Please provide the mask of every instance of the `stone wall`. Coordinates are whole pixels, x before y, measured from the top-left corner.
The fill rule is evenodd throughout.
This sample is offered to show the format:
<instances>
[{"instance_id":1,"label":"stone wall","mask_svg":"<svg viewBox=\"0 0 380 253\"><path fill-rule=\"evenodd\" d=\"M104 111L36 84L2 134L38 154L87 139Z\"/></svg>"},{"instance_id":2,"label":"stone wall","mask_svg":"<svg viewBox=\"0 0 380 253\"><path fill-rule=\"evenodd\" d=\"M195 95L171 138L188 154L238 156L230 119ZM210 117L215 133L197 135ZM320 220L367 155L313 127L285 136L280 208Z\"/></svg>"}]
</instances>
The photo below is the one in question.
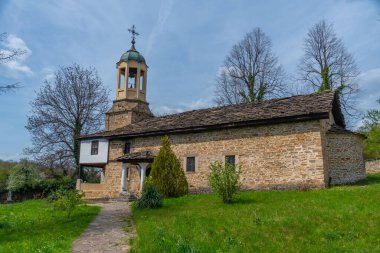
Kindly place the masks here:
<instances>
[{"instance_id":1,"label":"stone wall","mask_svg":"<svg viewBox=\"0 0 380 253\"><path fill-rule=\"evenodd\" d=\"M320 126L320 121L304 122L241 128L199 133L174 135L170 136L172 147L174 151L180 159L185 167L185 157L190 156L196 156L196 172L185 172L191 191L208 191L209 163L219 160L223 162L226 155L235 155L237 164L242 166L241 180L245 189L290 189L302 187L325 187L325 181ZM156 154L161 146L160 137L147 137L130 140L132 144L132 152L149 150ZM114 186L115 191L120 189L121 163L112 163L106 166L106 180ZM122 155L123 141L111 141L109 159L112 160ZM138 173L136 169L135 175L131 175L128 185L128 190L138 189Z\"/></svg>"},{"instance_id":2,"label":"stone wall","mask_svg":"<svg viewBox=\"0 0 380 253\"><path fill-rule=\"evenodd\" d=\"M365 166L363 156L363 148L362 144L363 140L361 136L350 133L327 133L326 136L327 141L326 146L326 151L328 166L329 181L331 185L350 183L358 181L366 178Z\"/></svg>"},{"instance_id":3,"label":"stone wall","mask_svg":"<svg viewBox=\"0 0 380 253\"><path fill-rule=\"evenodd\" d=\"M380 173L380 159L376 160L374 160L366 161L365 164L366 172L369 173Z\"/></svg>"},{"instance_id":4,"label":"stone wall","mask_svg":"<svg viewBox=\"0 0 380 253\"><path fill-rule=\"evenodd\" d=\"M149 108L149 104L145 102L137 100L123 99L125 100L118 100L114 101L112 106L110 110L106 112L105 119L105 131L113 130L118 128L123 127L132 123L137 122L142 120L153 116Z\"/></svg>"},{"instance_id":5,"label":"stone wall","mask_svg":"<svg viewBox=\"0 0 380 253\"><path fill-rule=\"evenodd\" d=\"M321 126L319 121L304 122L240 128L207 132L175 135L170 136L172 147L185 168L185 160L187 156L196 156L196 172L185 172L191 192L208 191L209 163L216 161L224 161L226 155L235 155L237 164L242 166L241 180L245 189L291 189L303 187L325 187L326 183L324 172L321 131ZM117 197L120 193L122 164L114 160L123 155L123 149L125 141L117 140L111 140L109 150L109 162L105 167L105 188L108 196ZM131 152L144 151L148 150L157 153L161 145L159 136L153 137L144 137L128 140L132 145ZM139 173L137 167L129 167L129 176L127 182L127 191L137 192L139 188Z\"/></svg>"},{"instance_id":6,"label":"stone wall","mask_svg":"<svg viewBox=\"0 0 380 253\"><path fill-rule=\"evenodd\" d=\"M117 158L123 155L123 151L125 142L126 141L114 140L110 141L109 148L109 161L104 170L105 175L104 180L104 184L109 195L115 197L119 196L121 191L122 163L116 161ZM139 190L140 180L139 171L137 167L132 165L128 168L127 183L127 191L132 192L136 192ZM134 152L133 148L130 152Z\"/></svg>"},{"instance_id":7,"label":"stone wall","mask_svg":"<svg viewBox=\"0 0 380 253\"><path fill-rule=\"evenodd\" d=\"M107 189L105 184L101 183L83 183L79 178L76 183L76 189L81 191L85 194L84 198L87 199L91 199L110 198L114 196L107 190Z\"/></svg>"},{"instance_id":8,"label":"stone wall","mask_svg":"<svg viewBox=\"0 0 380 253\"><path fill-rule=\"evenodd\" d=\"M316 120L287 124L281 124L220 130L207 132L170 135L173 150L181 161L184 169L186 156L196 156L196 172L185 172L191 192L208 191L209 163L216 161L224 161L226 155L235 155L237 164L242 166L241 180L244 188L264 190L270 189L323 188L331 181L331 185L357 181L365 178L364 164L362 154L362 140L360 136L348 133L334 133L324 134L329 122ZM116 197L120 195L122 164L115 159L123 155L124 140L111 140L109 150L109 162L105 168L105 190L108 196ZM132 147L131 152L145 151L149 150L157 154L161 144L159 135L151 137L141 137L128 140ZM127 182L127 190L131 192L138 192L140 179L139 170L134 166L130 166Z\"/></svg>"}]
</instances>

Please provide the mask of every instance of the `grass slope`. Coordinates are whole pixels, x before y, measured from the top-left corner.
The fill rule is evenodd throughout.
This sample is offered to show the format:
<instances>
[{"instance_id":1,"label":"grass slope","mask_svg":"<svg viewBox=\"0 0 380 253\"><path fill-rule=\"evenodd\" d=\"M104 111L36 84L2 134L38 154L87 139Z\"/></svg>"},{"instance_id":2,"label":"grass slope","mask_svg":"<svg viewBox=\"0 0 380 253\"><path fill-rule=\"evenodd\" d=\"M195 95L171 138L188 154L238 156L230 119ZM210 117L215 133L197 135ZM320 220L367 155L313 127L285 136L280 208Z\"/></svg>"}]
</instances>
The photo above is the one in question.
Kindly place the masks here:
<instances>
[{"instance_id":1,"label":"grass slope","mask_svg":"<svg viewBox=\"0 0 380 253\"><path fill-rule=\"evenodd\" d=\"M98 213L101 208L92 206L82 206L75 210L70 219L66 219L66 214L62 212L53 211L48 203L44 200L32 200L8 205L0 205L0 253L7 253L14 252L21 253L26 252L30 253L35 252L69 252L71 248L73 240L78 237Z\"/></svg>"},{"instance_id":2,"label":"grass slope","mask_svg":"<svg viewBox=\"0 0 380 253\"><path fill-rule=\"evenodd\" d=\"M335 187L322 190L294 191L248 192L240 193L237 201L230 205L222 204L219 198L214 194L204 195L192 195L174 199L165 199L163 208L155 210L133 210L133 215L138 237L134 243L133 252L140 252L380 252L380 174L376 175L369 175L367 183L360 185Z\"/></svg>"}]
</instances>

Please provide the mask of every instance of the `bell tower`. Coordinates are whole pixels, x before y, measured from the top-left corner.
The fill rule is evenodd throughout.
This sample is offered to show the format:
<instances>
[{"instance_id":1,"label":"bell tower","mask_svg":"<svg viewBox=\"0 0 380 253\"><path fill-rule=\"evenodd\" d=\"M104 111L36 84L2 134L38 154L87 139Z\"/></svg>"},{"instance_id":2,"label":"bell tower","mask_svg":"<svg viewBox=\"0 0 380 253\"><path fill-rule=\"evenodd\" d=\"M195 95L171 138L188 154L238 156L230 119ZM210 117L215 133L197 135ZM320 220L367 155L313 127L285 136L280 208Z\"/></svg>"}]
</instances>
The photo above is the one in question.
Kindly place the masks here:
<instances>
[{"instance_id":1,"label":"bell tower","mask_svg":"<svg viewBox=\"0 0 380 253\"><path fill-rule=\"evenodd\" d=\"M150 110L149 105L146 101L147 81L147 73L148 67L143 56L135 49L135 38L138 34L135 29L134 24L131 29L127 30L132 34L131 48L122 55L120 59L116 64L117 72L116 99L113 102L113 106L106 114L106 131L113 130L142 120L149 117L154 117Z\"/></svg>"}]
</instances>

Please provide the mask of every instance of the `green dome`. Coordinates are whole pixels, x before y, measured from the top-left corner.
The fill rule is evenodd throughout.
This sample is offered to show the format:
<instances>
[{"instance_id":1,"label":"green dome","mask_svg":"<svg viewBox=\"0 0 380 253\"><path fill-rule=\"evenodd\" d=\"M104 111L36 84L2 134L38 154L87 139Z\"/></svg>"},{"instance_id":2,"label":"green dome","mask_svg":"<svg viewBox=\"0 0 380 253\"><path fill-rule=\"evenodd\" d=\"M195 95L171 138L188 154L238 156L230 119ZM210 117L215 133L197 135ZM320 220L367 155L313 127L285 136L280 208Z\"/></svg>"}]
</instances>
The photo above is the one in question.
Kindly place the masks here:
<instances>
[{"instance_id":1,"label":"green dome","mask_svg":"<svg viewBox=\"0 0 380 253\"><path fill-rule=\"evenodd\" d=\"M145 63L145 59L144 58L137 50L131 49L130 49L121 56L120 61L121 62L126 62L132 60L137 61L139 63Z\"/></svg>"}]
</instances>

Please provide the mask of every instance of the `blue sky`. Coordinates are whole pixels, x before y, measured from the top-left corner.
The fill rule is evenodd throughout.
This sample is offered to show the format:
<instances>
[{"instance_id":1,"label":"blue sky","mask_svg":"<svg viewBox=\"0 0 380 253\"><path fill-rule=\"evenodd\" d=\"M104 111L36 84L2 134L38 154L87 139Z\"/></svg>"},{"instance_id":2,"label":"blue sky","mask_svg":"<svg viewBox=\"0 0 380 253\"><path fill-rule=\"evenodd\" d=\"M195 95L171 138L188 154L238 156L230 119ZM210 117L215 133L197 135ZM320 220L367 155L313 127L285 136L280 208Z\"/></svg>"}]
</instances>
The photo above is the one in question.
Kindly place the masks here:
<instances>
[{"instance_id":1,"label":"blue sky","mask_svg":"<svg viewBox=\"0 0 380 253\"><path fill-rule=\"evenodd\" d=\"M349 52L353 54L360 70L359 83L360 91L357 107L363 111L377 107L375 100L380 97L380 1L370 0L327 0L307 1L303 0L227 1L212 0L202 1L137 1L115 0L104 1L82 0L49 1L35 0L0 0L0 32L7 32L10 36L0 48L5 49L15 47L24 48L27 52L24 56L16 61L0 66L0 83L20 82L23 87L13 92L0 96L0 159L16 159L22 156L22 149L30 145L30 137L25 128L27 116L30 110L30 103L46 78L51 78L53 72L60 66L65 66L75 62L86 67L91 66L96 68L105 85L111 89L110 99L114 99L116 83L116 63L123 52L130 48L130 34L126 31L134 23L140 35L137 39L136 47L145 57L149 66L148 79L148 100L154 113L170 113L199 108L212 106L215 78L224 59L233 45L243 38L244 34L256 27L261 27L272 40L274 52L289 75L294 75L301 57L304 37L311 26L323 19L333 23L338 34L343 40Z\"/></svg>"}]
</instances>

